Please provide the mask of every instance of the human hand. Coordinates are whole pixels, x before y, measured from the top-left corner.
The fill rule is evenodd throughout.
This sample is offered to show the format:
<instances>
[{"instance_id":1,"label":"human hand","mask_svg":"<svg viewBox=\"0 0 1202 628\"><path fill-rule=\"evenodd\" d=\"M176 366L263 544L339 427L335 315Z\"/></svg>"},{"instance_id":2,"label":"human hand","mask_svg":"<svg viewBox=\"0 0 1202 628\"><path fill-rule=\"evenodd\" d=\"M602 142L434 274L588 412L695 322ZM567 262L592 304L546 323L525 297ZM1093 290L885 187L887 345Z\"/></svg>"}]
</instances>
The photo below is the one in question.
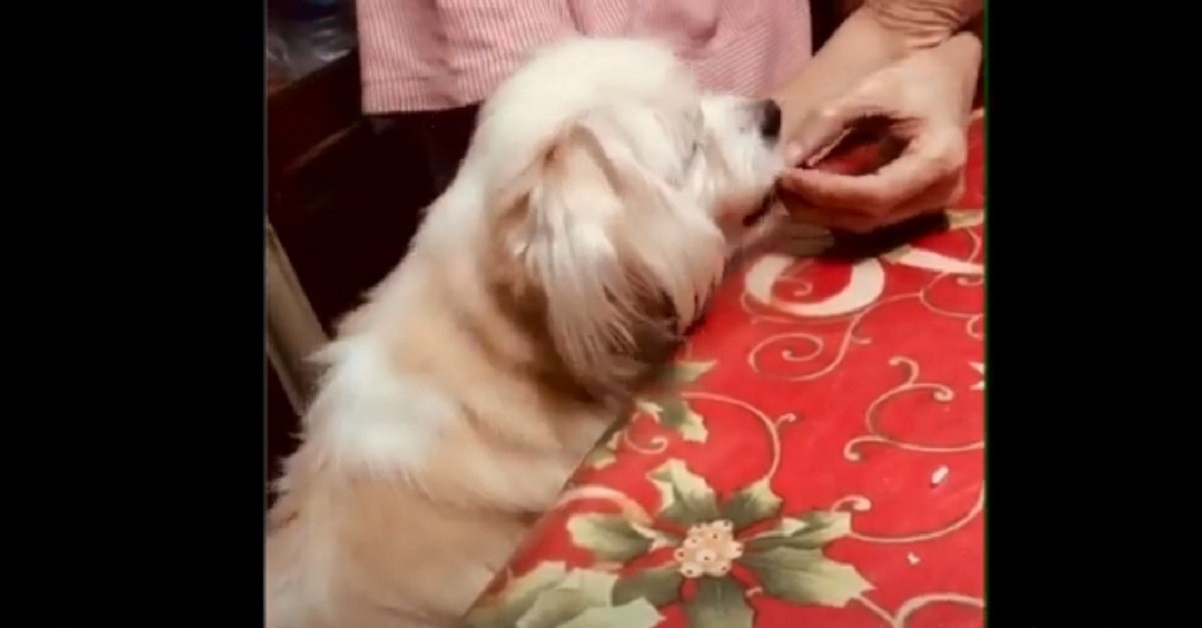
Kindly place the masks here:
<instances>
[{"instance_id":1,"label":"human hand","mask_svg":"<svg viewBox=\"0 0 1202 628\"><path fill-rule=\"evenodd\" d=\"M964 166L967 158L966 131L981 53L981 43L970 33L962 33L933 48L919 51L865 77L843 95L804 119L792 139L791 161L798 166L784 174L779 182L782 203L799 220L863 233L929 211L940 210L962 193ZM904 145L892 159L874 171L857 174L840 173L813 167L851 131L863 129L865 121L882 123L887 142Z\"/></svg>"}]
</instances>

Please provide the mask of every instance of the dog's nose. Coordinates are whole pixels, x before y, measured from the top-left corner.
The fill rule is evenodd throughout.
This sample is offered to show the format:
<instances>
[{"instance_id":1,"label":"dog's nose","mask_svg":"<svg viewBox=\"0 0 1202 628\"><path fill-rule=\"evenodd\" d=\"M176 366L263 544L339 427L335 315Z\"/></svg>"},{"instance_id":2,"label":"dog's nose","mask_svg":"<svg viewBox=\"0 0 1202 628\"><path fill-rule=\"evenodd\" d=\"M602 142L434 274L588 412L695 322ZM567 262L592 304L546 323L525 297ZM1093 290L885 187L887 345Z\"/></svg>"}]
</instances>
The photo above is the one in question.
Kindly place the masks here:
<instances>
[{"instance_id":1,"label":"dog's nose","mask_svg":"<svg viewBox=\"0 0 1202 628\"><path fill-rule=\"evenodd\" d=\"M761 101L759 106L760 114L760 131L765 138L772 139L776 139L781 131L782 121L782 113L778 104L773 99L766 99Z\"/></svg>"}]
</instances>

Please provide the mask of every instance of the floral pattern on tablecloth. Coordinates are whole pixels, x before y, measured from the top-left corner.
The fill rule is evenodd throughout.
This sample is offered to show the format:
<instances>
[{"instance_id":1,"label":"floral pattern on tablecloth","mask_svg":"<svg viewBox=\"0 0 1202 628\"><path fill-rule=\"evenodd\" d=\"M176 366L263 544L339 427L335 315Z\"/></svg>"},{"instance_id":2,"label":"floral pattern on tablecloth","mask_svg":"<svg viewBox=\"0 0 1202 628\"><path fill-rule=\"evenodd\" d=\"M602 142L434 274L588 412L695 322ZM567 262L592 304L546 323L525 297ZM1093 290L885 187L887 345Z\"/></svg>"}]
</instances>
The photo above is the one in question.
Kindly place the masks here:
<instances>
[{"instance_id":1,"label":"floral pattern on tablecloth","mask_svg":"<svg viewBox=\"0 0 1202 628\"><path fill-rule=\"evenodd\" d=\"M984 343L983 116L978 113L970 129L970 158L965 196L949 216L951 230L922 238L879 257L850 263L767 255L751 262L722 287L705 323L693 336L675 366L679 392L643 401L629 422L605 436L509 565L468 616L467 624L481 628L694 627L975 628L984 624Z\"/></svg>"}]
</instances>

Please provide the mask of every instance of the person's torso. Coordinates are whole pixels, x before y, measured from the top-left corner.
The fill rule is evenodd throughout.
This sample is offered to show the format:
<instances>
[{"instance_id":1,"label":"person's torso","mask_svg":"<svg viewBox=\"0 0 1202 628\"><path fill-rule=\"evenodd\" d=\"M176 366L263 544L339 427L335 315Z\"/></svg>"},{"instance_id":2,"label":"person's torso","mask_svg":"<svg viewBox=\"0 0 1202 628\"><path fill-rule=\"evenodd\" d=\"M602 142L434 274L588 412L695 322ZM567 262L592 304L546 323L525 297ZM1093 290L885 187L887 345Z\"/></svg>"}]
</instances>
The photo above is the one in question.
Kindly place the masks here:
<instances>
[{"instance_id":1,"label":"person's torso","mask_svg":"<svg viewBox=\"0 0 1202 628\"><path fill-rule=\"evenodd\" d=\"M571 35L653 37L668 42L695 73L703 88L755 96L769 91L811 54L810 14L807 0L460 0L357 0L365 109L369 112L457 107L482 100L521 63L530 49Z\"/></svg>"}]
</instances>

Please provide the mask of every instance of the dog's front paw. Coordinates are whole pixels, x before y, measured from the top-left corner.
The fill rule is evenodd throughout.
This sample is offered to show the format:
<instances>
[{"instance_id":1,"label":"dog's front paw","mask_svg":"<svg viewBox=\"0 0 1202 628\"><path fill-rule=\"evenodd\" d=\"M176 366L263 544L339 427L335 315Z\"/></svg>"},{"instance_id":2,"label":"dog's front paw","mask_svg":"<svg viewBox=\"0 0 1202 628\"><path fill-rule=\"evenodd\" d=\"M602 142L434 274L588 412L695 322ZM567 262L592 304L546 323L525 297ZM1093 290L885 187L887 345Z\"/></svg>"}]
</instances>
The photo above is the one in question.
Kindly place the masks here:
<instances>
[{"instance_id":1,"label":"dog's front paw","mask_svg":"<svg viewBox=\"0 0 1202 628\"><path fill-rule=\"evenodd\" d=\"M743 257L756 257L766 254L780 254L798 258L815 257L827 251L835 242L830 230L820 226L798 222L783 212L775 213L763 223L761 233L742 250Z\"/></svg>"},{"instance_id":2,"label":"dog's front paw","mask_svg":"<svg viewBox=\"0 0 1202 628\"><path fill-rule=\"evenodd\" d=\"M789 255L795 257L813 257L821 254L834 245L834 239L830 230L820 226L800 223L786 217L775 227L774 234L773 252Z\"/></svg>"}]
</instances>

